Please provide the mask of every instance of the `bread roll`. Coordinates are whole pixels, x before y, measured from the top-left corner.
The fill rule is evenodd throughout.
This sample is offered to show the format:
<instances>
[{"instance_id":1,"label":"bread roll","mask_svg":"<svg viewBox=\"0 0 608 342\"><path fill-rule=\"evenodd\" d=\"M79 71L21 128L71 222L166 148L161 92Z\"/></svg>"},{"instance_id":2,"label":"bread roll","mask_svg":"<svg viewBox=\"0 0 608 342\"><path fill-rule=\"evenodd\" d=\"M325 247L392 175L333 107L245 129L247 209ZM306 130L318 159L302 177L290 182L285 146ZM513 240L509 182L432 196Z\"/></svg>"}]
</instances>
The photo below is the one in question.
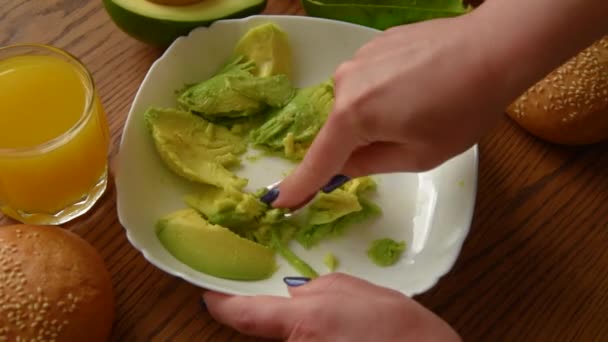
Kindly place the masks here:
<instances>
[{"instance_id":1,"label":"bread roll","mask_svg":"<svg viewBox=\"0 0 608 342\"><path fill-rule=\"evenodd\" d=\"M522 127L532 134L542 139L553 143L567 145L582 145L595 143L608 139L608 35L598 41L558 68L525 92L508 107L507 114Z\"/></svg>"},{"instance_id":2,"label":"bread roll","mask_svg":"<svg viewBox=\"0 0 608 342\"><path fill-rule=\"evenodd\" d=\"M16 225L0 228L0 341L108 341L114 317L114 306L111 279L101 257L92 246L76 235L59 227Z\"/></svg>"}]
</instances>

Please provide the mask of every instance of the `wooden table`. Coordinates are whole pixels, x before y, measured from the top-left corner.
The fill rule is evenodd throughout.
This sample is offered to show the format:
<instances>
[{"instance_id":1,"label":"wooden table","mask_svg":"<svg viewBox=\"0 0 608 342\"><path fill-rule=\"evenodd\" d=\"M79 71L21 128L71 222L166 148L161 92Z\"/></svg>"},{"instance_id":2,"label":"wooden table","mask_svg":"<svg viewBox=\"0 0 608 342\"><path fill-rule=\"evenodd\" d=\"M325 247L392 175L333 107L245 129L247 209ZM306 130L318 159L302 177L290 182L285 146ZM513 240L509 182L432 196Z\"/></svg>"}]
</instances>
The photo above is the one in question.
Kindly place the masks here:
<instances>
[{"instance_id":1,"label":"wooden table","mask_svg":"<svg viewBox=\"0 0 608 342\"><path fill-rule=\"evenodd\" d=\"M449 322L468 341L591 341L608 340L608 176L608 143L578 149L553 146L533 139L506 118L480 144L480 170L479 189L473 225L456 265L434 288L417 299ZM117 317L113 334L114 340L127 341L171 340L177 341L224 340L242 341L250 339L216 323L198 304L200 290L184 281L167 275L148 263L128 242L116 216L115 190L113 184L91 214L65 226L84 237L101 252L113 276L117 305ZM31 41L51 44L65 49L82 59L93 74L109 117L113 141L112 158L117 154L123 124L136 91L149 67L162 51L137 42L120 31L110 20L98 0L2 0L0 7L0 45ZM298 0L270 0L266 13L303 15ZM12 222L0 216L0 225Z\"/></svg>"}]
</instances>

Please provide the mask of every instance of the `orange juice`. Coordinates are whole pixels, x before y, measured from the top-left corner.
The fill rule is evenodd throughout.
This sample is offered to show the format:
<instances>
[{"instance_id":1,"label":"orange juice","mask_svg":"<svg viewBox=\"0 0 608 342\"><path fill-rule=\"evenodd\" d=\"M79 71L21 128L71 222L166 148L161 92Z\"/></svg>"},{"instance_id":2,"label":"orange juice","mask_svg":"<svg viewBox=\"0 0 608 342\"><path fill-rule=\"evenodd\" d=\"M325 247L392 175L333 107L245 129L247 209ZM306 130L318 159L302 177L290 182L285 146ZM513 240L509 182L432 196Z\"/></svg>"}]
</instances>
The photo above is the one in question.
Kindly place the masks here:
<instances>
[{"instance_id":1,"label":"orange juice","mask_svg":"<svg viewBox=\"0 0 608 342\"><path fill-rule=\"evenodd\" d=\"M0 49L0 206L4 213L21 221L48 224L62 223L87 211L105 190L109 134L105 115L89 74L77 60L59 50L42 46L14 46L20 53L5 54L8 48Z\"/></svg>"}]
</instances>

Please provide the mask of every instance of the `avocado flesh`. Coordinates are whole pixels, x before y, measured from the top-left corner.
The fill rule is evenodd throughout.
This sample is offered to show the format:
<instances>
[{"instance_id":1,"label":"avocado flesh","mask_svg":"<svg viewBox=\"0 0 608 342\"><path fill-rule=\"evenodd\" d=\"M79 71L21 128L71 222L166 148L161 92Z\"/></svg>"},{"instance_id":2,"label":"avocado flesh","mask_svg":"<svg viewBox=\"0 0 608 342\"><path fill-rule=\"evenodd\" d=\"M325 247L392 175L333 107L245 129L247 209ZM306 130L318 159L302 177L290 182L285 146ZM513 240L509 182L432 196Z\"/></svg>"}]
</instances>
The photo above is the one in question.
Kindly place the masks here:
<instances>
[{"instance_id":1,"label":"avocado flesh","mask_svg":"<svg viewBox=\"0 0 608 342\"><path fill-rule=\"evenodd\" d=\"M241 280L258 280L265 279L272 275L276 269L275 257L272 249L240 237L226 228L211 224L202 218L198 212L192 209L184 209L172 213L159 220L156 226L156 233L163 246L177 259L196 270L210 275L226 279Z\"/></svg>"},{"instance_id":2,"label":"avocado flesh","mask_svg":"<svg viewBox=\"0 0 608 342\"><path fill-rule=\"evenodd\" d=\"M241 18L261 13L266 6L266 0L205 0L191 5L177 6L172 6L157 4L147 0L103 0L104 7L112 19L119 28L134 38L148 44L161 47L167 47L178 37L187 35L192 30L198 27L207 26L218 20L223 19Z\"/></svg>"},{"instance_id":3,"label":"avocado flesh","mask_svg":"<svg viewBox=\"0 0 608 342\"><path fill-rule=\"evenodd\" d=\"M217 224L228 228L241 234L249 230L256 229L259 222L269 208L262 202L252 194L243 192L232 188L222 189L216 187L208 186L199 190L198 192L185 196L184 200L186 204L200 213L212 224Z\"/></svg>"},{"instance_id":4,"label":"avocado flesh","mask_svg":"<svg viewBox=\"0 0 608 342\"><path fill-rule=\"evenodd\" d=\"M322 193L311 203L309 213L307 218L301 229L297 231L295 238L304 248L309 249L315 246L323 240L343 235L351 226L360 223L378 216L382 213L381 209L367 198L367 193L375 190L376 184L371 177L367 176L353 179L331 193L327 194ZM356 199L356 203L352 202Z\"/></svg>"},{"instance_id":5,"label":"avocado flesh","mask_svg":"<svg viewBox=\"0 0 608 342\"><path fill-rule=\"evenodd\" d=\"M282 153L287 159L300 160L325 122L333 105L334 98L333 93L333 81L329 80L320 84L298 90L295 95L286 106L274 111L263 125L252 131L250 137L253 144L273 151Z\"/></svg>"},{"instance_id":6,"label":"avocado flesh","mask_svg":"<svg viewBox=\"0 0 608 342\"><path fill-rule=\"evenodd\" d=\"M358 197L354 194L341 189L337 189L329 193L319 193L317 198L310 206L310 215L307 222L312 225L319 225L333 222L341 217L360 210L362 209Z\"/></svg>"},{"instance_id":7,"label":"avocado flesh","mask_svg":"<svg viewBox=\"0 0 608 342\"><path fill-rule=\"evenodd\" d=\"M289 242L293 239L298 229L294 223L284 218L282 209L273 209L264 204L253 194L233 189L220 189L209 186L185 197L184 201L193 209L197 211L210 224L215 224L227 228L242 237L253 242L267 247L278 253L303 276L312 277L317 277L318 273L308 264L293 252L288 246Z\"/></svg>"},{"instance_id":8,"label":"avocado flesh","mask_svg":"<svg viewBox=\"0 0 608 342\"><path fill-rule=\"evenodd\" d=\"M145 112L144 116L152 135L156 149L165 164L175 173L191 181L204 184L208 184L224 188L242 188L247 184L247 180L239 178L226 168L240 164L238 156L246 152L246 145L242 138L232 133L224 127L213 124L193 114L175 109L152 108Z\"/></svg>"},{"instance_id":9,"label":"avocado flesh","mask_svg":"<svg viewBox=\"0 0 608 342\"><path fill-rule=\"evenodd\" d=\"M379 266L384 267L390 266L398 262L406 247L405 241L397 241L390 238L383 238L372 241L368 250L367 249L367 254L370 260L374 263Z\"/></svg>"},{"instance_id":10,"label":"avocado flesh","mask_svg":"<svg viewBox=\"0 0 608 342\"><path fill-rule=\"evenodd\" d=\"M256 26L248 30L236 44L234 51L235 55L242 55L255 62L256 67L253 71L254 76L267 76L281 74L291 78L292 74L292 53L288 35L277 25L271 22Z\"/></svg>"},{"instance_id":11,"label":"avocado flesh","mask_svg":"<svg viewBox=\"0 0 608 342\"><path fill-rule=\"evenodd\" d=\"M299 228L283 217L281 209L273 209L268 207L252 194L232 189L219 189L210 186L193 194L186 196L184 200L190 207L198 212L210 224L216 224L229 229L233 232L253 243L267 247L278 253L303 276L317 278L318 274L313 268L294 253L288 246Z\"/></svg>"},{"instance_id":12,"label":"avocado flesh","mask_svg":"<svg viewBox=\"0 0 608 342\"><path fill-rule=\"evenodd\" d=\"M256 77L250 72L256 65L251 61L246 60L241 56L237 56L212 77L189 87L182 91L177 100L181 108L194 112L208 119L248 117L261 113L271 107L281 107L288 103L294 95L295 91L287 75L275 75L264 77Z\"/></svg>"}]
</instances>

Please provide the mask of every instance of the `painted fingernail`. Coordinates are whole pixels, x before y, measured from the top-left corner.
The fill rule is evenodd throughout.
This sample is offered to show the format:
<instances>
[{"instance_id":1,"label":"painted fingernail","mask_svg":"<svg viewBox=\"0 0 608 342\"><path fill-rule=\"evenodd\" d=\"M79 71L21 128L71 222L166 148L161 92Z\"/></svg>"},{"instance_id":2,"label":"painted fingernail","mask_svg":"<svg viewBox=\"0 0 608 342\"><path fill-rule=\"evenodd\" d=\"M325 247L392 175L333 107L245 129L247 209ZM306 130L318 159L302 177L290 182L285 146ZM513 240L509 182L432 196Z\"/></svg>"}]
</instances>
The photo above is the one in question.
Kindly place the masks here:
<instances>
[{"instance_id":1,"label":"painted fingernail","mask_svg":"<svg viewBox=\"0 0 608 342\"><path fill-rule=\"evenodd\" d=\"M199 299L199 303L202 309L206 311L207 310L207 306L206 303L202 297Z\"/></svg>"},{"instance_id":2,"label":"painted fingernail","mask_svg":"<svg viewBox=\"0 0 608 342\"><path fill-rule=\"evenodd\" d=\"M283 280L285 283L287 285L291 287L295 287L303 285L310 281L310 278L304 277L284 277Z\"/></svg>"},{"instance_id":3,"label":"painted fingernail","mask_svg":"<svg viewBox=\"0 0 608 342\"><path fill-rule=\"evenodd\" d=\"M322 189L323 192L328 193L338 188L343 185L351 179L347 176L343 175L335 175Z\"/></svg>"},{"instance_id":4,"label":"painted fingernail","mask_svg":"<svg viewBox=\"0 0 608 342\"><path fill-rule=\"evenodd\" d=\"M278 198L280 192L278 187L275 187L271 189L260 198L261 201L268 205L269 205L273 202Z\"/></svg>"}]
</instances>

